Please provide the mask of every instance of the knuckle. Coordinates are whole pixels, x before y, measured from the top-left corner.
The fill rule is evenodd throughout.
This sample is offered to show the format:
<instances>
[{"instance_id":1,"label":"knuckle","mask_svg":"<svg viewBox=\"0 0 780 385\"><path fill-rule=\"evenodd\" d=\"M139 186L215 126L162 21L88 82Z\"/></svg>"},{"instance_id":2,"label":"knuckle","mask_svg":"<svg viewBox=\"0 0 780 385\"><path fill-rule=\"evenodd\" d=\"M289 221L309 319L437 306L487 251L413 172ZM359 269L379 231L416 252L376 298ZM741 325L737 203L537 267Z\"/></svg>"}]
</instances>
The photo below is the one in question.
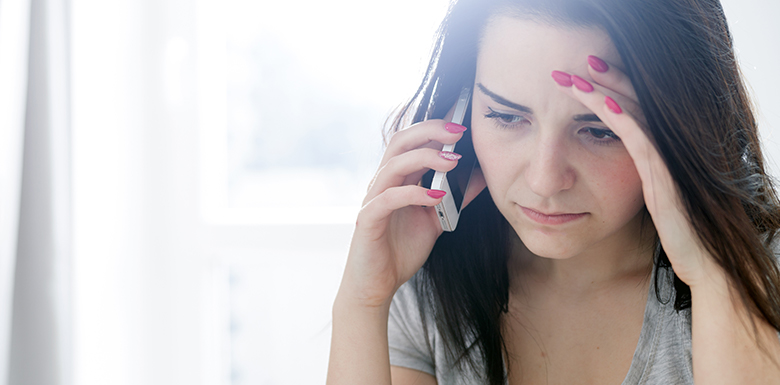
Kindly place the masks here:
<instances>
[{"instance_id":1,"label":"knuckle","mask_svg":"<svg viewBox=\"0 0 780 385\"><path fill-rule=\"evenodd\" d=\"M401 130L394 133L390 137L388 141L387 149L395 148L401 146L402 143L404 143L405 139L408 135L408 128Z\"/></svg>"},{"instance_id":2,"label":"knuckle","mask_svg":"<svg viewBox=\"0 0 780 385\"><path fill-rule=\"evenodd\" d=\"M402 154L401 154L388 159L388 160L385 165L384 164L383 170L395 170L399 168L403 163L403 159Z\"/></svg>"},{"instance_id":3,"label":"knuckle","mask_svg":"<svg viewBox=\"0 0 780 385\"><path fill-rule=\"evenodd\" d=\"M366 190L367 192L371 191L377 180L379 170L375 173L370 181L367 186ZM381 171L381 168L380 169Z\"/></svg>"},{"instance_id":4,"label":"knuckle","mask_svg":"<svg viewBox=\"0 0 780 385\"><path fill-rule=\"evenodd\" d=\"M386 206L390 204L392 200L394 194L393 193L394 188L388 188L377 196L375 199L375 203L381 206Z\"/></svg>"},{"instance_id":5,"label":"knuckle","mask_svg":"<svg viewBox=\"0 0 780 385\"><path fill-rule=\"evenodd\" d=\"M416 194L418 187L413 185L409 185L401 188L401 192L400 190L399 193L403 198L406 201L410 203L410 204L416 200Z\"/></svg>"},{"instance_id":6,"label":"knuckle","mask_svg":"<svg viewBox=\"0 0 780 385\"><path fill-rule=\"evenodd\" d=\"M360 225L361 224L365 226L369 223L369 217L368 219L369 214L367 212L368 208L368 204L362 207L359 211L356 220L356 225Z\"/></svg>"},{"instance_id":7,"label":"knuckle","mask_svg":"<svg viewBox=\"0 0 780 385\"><path fill-rule=\"evenodd\" d=\"M387 206L389 202L388 195L388 189L380 193L374 197L363 206L360 210L358 215L358 219L362 222L367 223L368 219L376 216L377 210L381 210L382 208Z\"/></svg>"}]
</instances>

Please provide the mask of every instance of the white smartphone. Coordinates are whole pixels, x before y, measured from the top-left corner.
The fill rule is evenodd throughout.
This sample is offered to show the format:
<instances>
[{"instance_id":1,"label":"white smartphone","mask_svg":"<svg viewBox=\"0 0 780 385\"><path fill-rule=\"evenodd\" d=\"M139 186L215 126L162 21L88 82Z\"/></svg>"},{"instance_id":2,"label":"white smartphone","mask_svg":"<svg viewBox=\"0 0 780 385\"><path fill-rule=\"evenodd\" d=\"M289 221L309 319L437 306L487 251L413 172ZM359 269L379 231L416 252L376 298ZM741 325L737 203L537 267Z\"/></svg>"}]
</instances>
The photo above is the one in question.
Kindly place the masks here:
<instances>
[{"instance_id":1,"label":"white smartphone","mask_svg":"<svg viewBox=\"0 0 780 385\"><path fill-rule=\"evenodd\" d=\"M455 231L460 215L464 196L470 180L472 171L476 163L476 159L471 138L471 130L466 130L461 138L456 144L444 146L442 151L456 152L462 156L455 168L448 172L442 172L431 170L424 175L422 185L428 188L442 190L447 193L441 202L435 206L443 231ZM464 87L461 91L451 121L469 127L471 118L471 87Z\"/></svg>"}]
</instances>

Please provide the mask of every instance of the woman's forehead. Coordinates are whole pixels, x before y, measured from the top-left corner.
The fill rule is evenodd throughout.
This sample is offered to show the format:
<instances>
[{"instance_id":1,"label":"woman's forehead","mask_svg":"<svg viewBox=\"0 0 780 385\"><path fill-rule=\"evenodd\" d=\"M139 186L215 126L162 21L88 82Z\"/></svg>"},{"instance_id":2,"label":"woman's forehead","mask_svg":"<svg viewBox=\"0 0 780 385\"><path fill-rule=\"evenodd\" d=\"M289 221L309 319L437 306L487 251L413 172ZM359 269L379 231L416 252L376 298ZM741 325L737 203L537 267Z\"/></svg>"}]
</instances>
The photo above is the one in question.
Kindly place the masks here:
<instances>
[{"instance_id":1,"label":"woman's forehead","mask_svg":"<svg viewBox=\"0 0 780 385\"><path fill-rule=\"evenodd\" d=\"M609 62L619 64L620 58L608 35L602 28L595 26L577 26L557 25L531 19L502 16L495 16L489 20L480 39L477 65L477 77L483 79L487 77L502 83L509 81L527 84L542 77L546 83L549 79L549 74L554 70L587 75L587 55L596 55Z\"/></svg>"},{"instance_id":2,"label":"woman's forehead","mask_svg":"<svg viewBox=\"0 0 780 385\"><path fill-rule=\"evenodd\" d=\"M481 38L477 63L477 81L489 85L507 96L519 90L555 87L549 75L556 70L577 74L589 80L587 59L588 55L595 55L611 63L620 64L620 58L610 38L604 30L597 26L589 27L558 25L529 19L506 16L497 16L491 18L486 25Z\"/></svg>"}]
</instances>

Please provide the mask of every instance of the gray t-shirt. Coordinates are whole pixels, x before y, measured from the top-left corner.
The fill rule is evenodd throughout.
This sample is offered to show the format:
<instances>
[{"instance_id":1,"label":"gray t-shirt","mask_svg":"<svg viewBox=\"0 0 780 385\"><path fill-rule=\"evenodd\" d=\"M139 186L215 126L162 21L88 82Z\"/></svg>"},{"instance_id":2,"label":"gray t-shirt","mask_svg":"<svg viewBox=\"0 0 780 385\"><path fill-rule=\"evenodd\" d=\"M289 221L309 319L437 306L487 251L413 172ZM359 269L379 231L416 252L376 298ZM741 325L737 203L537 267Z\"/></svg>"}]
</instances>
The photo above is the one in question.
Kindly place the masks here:
<instances>
[{"instance_id":1,"label":"gray t-shirt","mask_svg":"<svg viewBox=\"0 0 780 385\"><path fill-rule=\"evenodd\" d=\"M659 302L656 295L653 275L650 281L650 285L642 329L630 368L622 384L627 385L682 384L693 385L691 342L691 314L689 309L680 312L674 311L673 286L668 278L671 273L661 268L660 273L664 275L659 281L659 290L662 299L670 299L664 303ZM426 342L421 321L414 284L413 280L403 285L394 296L390 309L389 324L389 348L391 365L415 369L435 376L439 385L471 385L479 383L478 376L467 367L462 372L453 367L453 363L447 360L441 341L441 337L429 312L427 319L428 333L430 344L430 350Z\"/></svg>"}]
</instances>

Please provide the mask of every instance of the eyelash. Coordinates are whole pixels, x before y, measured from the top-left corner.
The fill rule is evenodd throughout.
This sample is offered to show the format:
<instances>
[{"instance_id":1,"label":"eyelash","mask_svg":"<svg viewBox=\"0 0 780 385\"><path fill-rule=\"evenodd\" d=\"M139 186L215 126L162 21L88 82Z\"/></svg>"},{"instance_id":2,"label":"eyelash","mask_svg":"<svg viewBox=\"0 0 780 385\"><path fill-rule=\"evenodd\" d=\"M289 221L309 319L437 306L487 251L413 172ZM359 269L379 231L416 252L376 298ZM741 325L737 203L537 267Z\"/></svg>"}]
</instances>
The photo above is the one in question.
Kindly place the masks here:
<instances>
[{"instance_id":1,"label":"eyelash","mask_svg":"<svg viewBox=\"0 0 780 385\"><path fill-rule=\"evenodd\" d=\"M517 115L507 114L498 112L489 107L488 108L490 112L484 115L486 119L492 119L496 125L501 128L512 128L517 125L523 122L530 123L528 120L521 116Z\"/></svg>"},{"instance_id":2,"label":"eyelash","mask_svg":"<svg viewBox=\"0 0 780 385\"><path fill-rule=\"evenodd\" d=\"M588 127L584 127L578 131L587 133L587 140L598 145L603 145L607 146L619 143L621 140L614 132L606 128ZM490 112L483 116L487 119L491 119L499 128L510 129L519 124L525 124L530 123L527 119L519 115L507 114L498 112L489 107L488 108Z\"/></svg>"},{"instance_id":3,"label":"eyelash","mask_svg":"<svg viewBox=\"0 0 780 385\"><path fill-rule=\"evenodd\" d=\"M581 131L579 132L586 131L588 134L586 139L598 145L603 145L607 146L616 144L622 141L614 132L608 129L604 128L589 127L585 127L579 130ZM599 139L598 135L602 135Z\"/></svg>"}]
</instances>

